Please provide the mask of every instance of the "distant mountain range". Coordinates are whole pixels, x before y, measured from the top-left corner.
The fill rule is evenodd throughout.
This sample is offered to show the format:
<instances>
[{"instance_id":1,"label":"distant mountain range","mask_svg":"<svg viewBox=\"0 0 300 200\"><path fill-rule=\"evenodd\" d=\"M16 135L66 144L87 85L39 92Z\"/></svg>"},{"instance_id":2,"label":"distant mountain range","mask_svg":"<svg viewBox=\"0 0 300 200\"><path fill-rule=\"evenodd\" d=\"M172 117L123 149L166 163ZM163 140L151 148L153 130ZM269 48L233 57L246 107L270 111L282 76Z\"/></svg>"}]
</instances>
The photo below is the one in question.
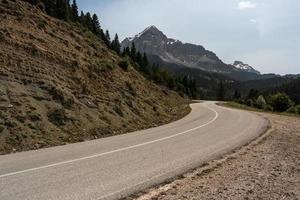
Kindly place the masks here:
<instances>
[{"instance_id":1,"label":"distant mountain range","mask_svg":"<svg viewBox=\"0 0 300 200\"><path fill-rule=\"evenodd\" d=\"M133 43L134 43L138 51L147 53L150 57L150 61L153 62L174 68L175 67L200 69L199 70L210 72L226 74L238 74L243 73L250 74L250 76L257 76L261 74L252 67L240 61L235 61L232 65L224 63L214 52L207 50L202 46L188 43L183 43L179 40L168 38L164 33L154 26L150 26L142 32L131 38L127 38L123 41L121 45L123 49L127 47L131 47Z\"/></svg>"},{"instance_id":2,"label":"distant mountain range","mask_svg":"<svg viewBox=\"0 0 300 200\"><path fill-rule=\"evenodd\" d=\"M132 37L126 38L121 44L121 48L131 47L134 42L137 50L148 55L150 63L154 64L158 64L162 67L170 70L174 73L180 76L186 76L191 77L195 80L198 87L201 91L202 98L211 99L215 99L220 81L222 81L226 83L228 89L227 94L229 96L236 90L241 91L242 95L247 95L248 91L253 88L262 91L267 91L275 87L278 87L284 84L288 84L296 79L300 77L299 75L288 75L282 76L275 74L262 74L253 67L241 61L235 61L231 64L224 63L214 52L207 50L202 46L193 44L185 43L175 39L168 38L164 33L154 26L150 26L140 33Z\"/></svg>"}]
</instances>

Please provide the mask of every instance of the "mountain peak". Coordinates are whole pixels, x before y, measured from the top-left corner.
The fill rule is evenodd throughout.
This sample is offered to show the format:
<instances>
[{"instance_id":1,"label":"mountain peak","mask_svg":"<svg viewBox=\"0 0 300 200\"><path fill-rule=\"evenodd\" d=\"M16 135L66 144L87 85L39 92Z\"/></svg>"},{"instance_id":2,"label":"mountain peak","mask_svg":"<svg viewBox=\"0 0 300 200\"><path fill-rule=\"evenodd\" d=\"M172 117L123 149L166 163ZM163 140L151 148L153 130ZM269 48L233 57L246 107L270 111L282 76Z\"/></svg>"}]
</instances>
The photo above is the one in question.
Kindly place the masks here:
<instances>
[{"instance_id":1,"label":"mountain peak","mask_svg":"<svg viewBox=\"0 0 300 200\"><path fill-rule=\"evenodd\" d=\"M152 25L148 27L144 30L152 30L150 29L155 30L160 30L154 25Z\"/></svg>"},{"instance_id":2,"label":"mountain peak","mask_svg":"<svg viewBox=\"0 0 300 200\"><path fill-rule=\"evenodd\" d=\"M252 67L251 66L240 61L236 61L232 64L235 68L248 72L258 74L260 74L260 72L256 70Z\"/></svg>"},{"instance_id":3,"label":"mountain peak","mask_svg":"<svg viewBox=\"0 0 300 200\"><path fill-rule=\"evenodd\" d=\"M214 53L207 50L202 46L185 43L180 42L179 40L168 38L163 32L159 30L156 26L153 25L148 27L140 33L136 35L132 38L125 39L122 43L122 49L129 47L134 43L138 51L147 53L151 58L151 56L159 59L159 62L172 63L179 66L184 67L196 68L205 70L210 71L229 71L235 69L231 66L228 66L221 61Z\"/></svg>"},{"instance_id":4,"label":"mountain peak","mask_svg":"<svg viewBox=\"0 0 300 200\"><path fill-rule=\"evenodd\" d=\"M152 55L152 62L158 62L172 64L176 66L194 68L200 69L205 71L222 73L235 72L247 72L257 74L261 74L249 65L244 63L240 61L236 61L231 65L226 64L214 53L206 49L200 45L196 45L188 43L183 43L180 41L175 39L169 38L161 31L155 26L151 25L145 29L140 33L131 38L127 38L123 41L121 45L123 50L127 47L131 47L134 42L137 50L143 53L147 53L151 57Z\"/></svg>"},{"instance_id":5,"label":"mountain peak","mask_svg":"<svg viewBox=\"0 0 300 200\"><path fill-rule=\"evenodd\" d=\"M148 27L146 29L140 33L136 35L135 34L135 38L138 38L146 34L157 35L164 35L163 32L160 31L156 26L152 25Z\"/></svg>"}]
</instances>

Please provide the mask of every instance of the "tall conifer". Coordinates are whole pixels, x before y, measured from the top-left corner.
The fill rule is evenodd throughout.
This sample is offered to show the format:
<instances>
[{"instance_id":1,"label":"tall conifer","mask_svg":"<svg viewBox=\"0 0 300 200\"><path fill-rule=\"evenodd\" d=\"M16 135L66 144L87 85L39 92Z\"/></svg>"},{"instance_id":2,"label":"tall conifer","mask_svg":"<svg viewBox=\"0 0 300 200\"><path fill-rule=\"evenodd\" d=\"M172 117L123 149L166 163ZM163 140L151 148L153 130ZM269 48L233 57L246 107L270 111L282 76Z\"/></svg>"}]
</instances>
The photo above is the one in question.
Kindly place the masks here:
<instances>
[{"instance_id":1,"label":"tall conifer","mask_svg":"<svg viewBox=\"0 0 300 200\"><path fill-rule=\"evenodd\" d=\"M73 2L71 8L71 12L72 20L76 22L77 21L79 20L78 12L78 8L76 0L73 0Z\"/></svg>"}]
</instances>

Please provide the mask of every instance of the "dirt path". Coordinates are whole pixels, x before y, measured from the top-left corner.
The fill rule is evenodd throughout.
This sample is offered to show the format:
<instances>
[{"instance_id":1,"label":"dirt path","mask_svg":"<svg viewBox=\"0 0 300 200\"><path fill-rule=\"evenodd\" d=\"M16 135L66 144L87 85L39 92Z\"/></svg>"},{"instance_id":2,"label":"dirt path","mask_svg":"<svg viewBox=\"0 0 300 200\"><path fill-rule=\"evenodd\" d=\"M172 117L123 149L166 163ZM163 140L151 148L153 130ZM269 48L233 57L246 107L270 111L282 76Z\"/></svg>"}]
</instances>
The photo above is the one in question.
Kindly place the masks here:
<instances>
[{"instance_id":1,"label":"dirt path","mask_svg":"<svg viewBox=\"0 0 300 200\"><path fill-rule=\"evenodd\" d=\"M252 143L224 159L212 162L205 166L183 176L183 178L166 185L148 191L137 199L156 199L167 200L190 199L234 199L238 200L243 199L269 199L292 200L300 199L300 118L296 118L269 114L260 114L264 117L268 118L272 123L273 128L266 136L258 141Z\"/></svg>"}]
</instances>

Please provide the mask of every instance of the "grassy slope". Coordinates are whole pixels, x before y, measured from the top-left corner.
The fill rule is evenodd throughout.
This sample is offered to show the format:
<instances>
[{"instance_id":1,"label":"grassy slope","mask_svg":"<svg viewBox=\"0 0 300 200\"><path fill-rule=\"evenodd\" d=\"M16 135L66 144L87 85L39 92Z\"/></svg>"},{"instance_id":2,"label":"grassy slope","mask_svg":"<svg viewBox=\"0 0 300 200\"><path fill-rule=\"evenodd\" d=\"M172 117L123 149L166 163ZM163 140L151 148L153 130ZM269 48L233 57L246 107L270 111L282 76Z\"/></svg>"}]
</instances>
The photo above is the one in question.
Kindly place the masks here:
<instances>
[{"instance_id":1,"label":"grassy slope","mask_svg":"<svg viewBox=\"0 0 300 200\"><path fill-rule=\"evenodd\" d=\"M122 70L118 65L121 58L105 47L104 43L99 41L90 32L83 32L77 27L52 18L43 13L34 7L22 1L11 1L7 4L0 0L0 135L0 154L65 144L98 138L127 132L159 125L175 120L185 115L189 112L188 100L181 97L176 93L165 88L160 87L147 80L136 71L131 65L127 71Z\"/></svg>"},{"instance_id":2,"label":"grassy slope","mask_svg":"<svg viewBox=\"0 0 300 200\"><path fill-rule=\"evenodd\" d=\"M234 102L227 102L229 103L220 104L220 105L229 107L239 109L250 111L259 112L267 113L272 114L282 115L287 116L296 117L300 117L300 116L295 114L283 112L284 113L274 112L268 111L252 107Z\"/></svg>"}]
</instances>

